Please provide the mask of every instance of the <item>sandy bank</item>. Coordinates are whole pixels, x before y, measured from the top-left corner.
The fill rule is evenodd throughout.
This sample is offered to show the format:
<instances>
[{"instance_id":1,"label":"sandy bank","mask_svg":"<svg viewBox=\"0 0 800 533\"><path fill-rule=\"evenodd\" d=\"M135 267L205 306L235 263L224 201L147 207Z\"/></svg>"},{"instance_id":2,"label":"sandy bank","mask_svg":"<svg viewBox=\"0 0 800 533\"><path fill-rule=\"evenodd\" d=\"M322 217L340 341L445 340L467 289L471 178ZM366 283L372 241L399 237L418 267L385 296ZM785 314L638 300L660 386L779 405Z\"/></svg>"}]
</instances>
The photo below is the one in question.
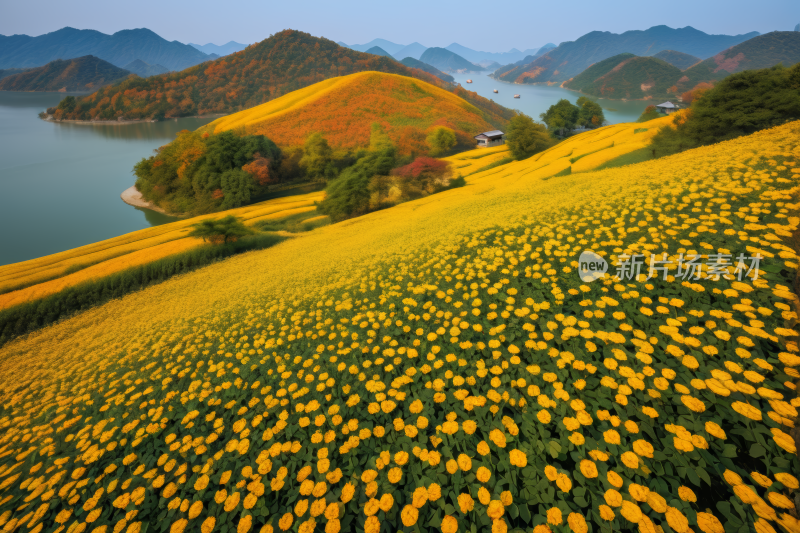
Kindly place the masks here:
<instances>
[{"instance_id":1,"label":"sandy bank","mask_svg":"<svg viewBox=\"0 0 800 533\"><path fill-rule=\"evenodd\" d=\"M136 189L135 184L121 193L121 198L125 203L135 207L144 208L170 216L178 216L164 210L161 208L143 199L141 192Z\"/></svg>"}]
</instances>

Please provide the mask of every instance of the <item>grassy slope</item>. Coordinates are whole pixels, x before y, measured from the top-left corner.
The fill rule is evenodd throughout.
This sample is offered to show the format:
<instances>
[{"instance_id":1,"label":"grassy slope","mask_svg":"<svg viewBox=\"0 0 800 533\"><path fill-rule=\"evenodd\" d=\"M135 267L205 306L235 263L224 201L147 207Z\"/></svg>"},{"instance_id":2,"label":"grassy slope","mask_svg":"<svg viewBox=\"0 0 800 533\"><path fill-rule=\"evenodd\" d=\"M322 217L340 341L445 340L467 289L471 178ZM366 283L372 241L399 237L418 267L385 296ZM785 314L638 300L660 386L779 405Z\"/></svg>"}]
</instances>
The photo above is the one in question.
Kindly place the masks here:
<instances>
[{"instance_id":1,"label":"grassy slope","mask_svg":"<svg viewBox=\"0 0 800 533\"><path fill-rule=\"evenodd\" d=\"M760 413L792 408L768 404L767 397L795 398L784 369L799 363L787 350L781 299L796 300L780 275L765 273L759 284L703 281L688 286L656 280L656 291L642 283L581 285L572 268L580 250L593 249L611 258L622 252L723 248L770 252L772 272L797 269L796 253L779 256L771 233L796 230L799 220L782 216L798 177L784 163L797 164L798 122L748 137L627 168L572 175L547 181L523 161L474 175L467 186L315 231L266 251L243 255L105 305L0 349L0 393L6 430L0 464L23 464L5 485L13 500L0 505L16 520L29 510L17 511L35 463L64 473L64 481L84 479L91 485L67 506L71 485L40 515L49 531L61 509L83 507L99 486L132 478L132 486L99 495L100 523L114 525L127 512L110 504L123 493L146 497L137 518L164 530L187 515L165 509L173 498L204 501L202 512L187 524L193 532L211 514L221 524L248 529L292 512L299 488L296 475L308 463L313 482L325 480L316 450L327 446L331 468L342 468L344 477L323 486L330 503L338 501L345 482L354 480L357 497L338 510L345 527L364 524L365 483L358 481L367 469L376 468L380 492L394 493L394 511L376 515L391 529L399 528L399 512L417 486L441 483L442 495L477 492L480 485L466 474L446 475L445 464L461 452L472 455L470 471L486 465L494 478L514 477L518 482L489 486L499 506L500 490L510 489L515 505L503 513L511 528L544 523L544 512L558 503L573 520L601 521L594 508L608 496L607 470L618 474L623 495L642 485L662 498L651 507L628 500L624 512L652 529L662 523L685 531L700 516L694 505L677 497L679 485L693 489L699 510L709 509L726 531L758 520L755 510L735 495L731 484L747 483L747 492L735 491L793 529L798 522L768 505L766 492L750 481L750 471L766 475L777 492L784 489L775 474L798 471L788 427ZM273 455L253 512L225 512L213 501L223 471L233 471L228 490L241 480L241 500L247 495L241 466L254 466L262 448L295 440L300 451ZM412 426L418 419L408 408L418 398L431 427L442 426L449 411L455 413L458 431L437 448L392 428L395 417ZM334 404L363 431L357 448L338 422L320 421L334 439L330 446L314 440L315 418ZM409 453L400 483L390 483L375 461L381 450ZM553 500L556 488L545 476L545 466L555 466L574 489ZM464 528L484 524L485 505L475 502L475 513L451 512ZM479 440L490 442L489 429L504 433L509 446L490 445L487 458L475 453ZM716 214L727 203L746 208L742 217L698 218L705 208ZM275 391L297 381L314 391L293 402ZM454 396L460 387L474 396L490 396L485 407L467 407ZM160 456L189 466L186 479L162 471ZM441 506L422 500L418 522L427 526ZM210 412L223 421L218 442L191 441L211 434ZM370 360L368 383L342 370ZM438 465L411 454L414 445L443 455ZM286 489L269 491L278 466L287 466ZM508 466L511 449L523 449L528 470ZM313 398L322 403L307 425L300 408ZM208 470L208 490L199 472L207 458L227 445ZM587 439L583 446L568 441L567 423ZM580 475L577 462L587 460L601 477ZM734 501L742 515L715 508L715 501ZM47 438L59 437L50 457L30 453L49 445ZM451 382L452 369L475 380L474 385ZM284 408L288 428L275 435L276 421ZM478 422L475 435L460 430L466 419ZM94 481L112 462L121 471ZM748 405L760 415L756 421L739 414ZM466 330L448 321L463 312ZM517 429L504 430L501 416L509 416ZM141 417L142 424L104 434ZM444 393L436 402L424 382ZM489 303L514 312L496 316ZM237 450L243 427L252 435ZM488 408L497 403L504 411L494 418ZM386 428L387 437L372 436L376 426ZM398 405L380 403L389 391ZM615 530L633 527L617 517ZM361 397L348 407L344 401L356 392ZM519 409L517 399L526 397L529 409ZM239 409L255 396L264 402ZM684 407L701 401L702 413ZM110 439L117 447L98 455ZM114 417L107 427L88 425ZM725 313L711 325L708 314ZM86 428L79 438L60 438ZM36 425L25 439L12 439ZM745 314L758 312L756 326ZM54 493L64 484L56 477Z\"/></svg>"},{"instance_id":2,"label":"grassy slope","mask_svg":"<svg viewBox=\"0 0 800 533\"><path fill-rule=\"evenodd\" d=\"M782 62L784 67L789 67L800 61L800 32L772 32L754 38L732 47L687 69L679 81L678 86L680 91L685 91L691 89L701 82L708 82L713 83L732 73L748 70L760 69L770 67Z\"/></svg>"},{"instance_id":3,"label":"grassy slope","mask_svg":"<svg viewBox=\"0 0 800 533\"><path fill-rule=\"evenodd\" d=\"M218 119L203 128L216 132L244 127L248 133L264 134L281 146L301 146L310 133L318 131L323 132L331 145L338 148L350 149L368 146L371 122L379 122L391 136L397 142L404 128L412 128L424 135L425 130L434 125L444 125L470 138L478 132L502 126L506 122L502 117L485 112L450 92L417 79L397 75L374 72L364 72L324 81L259 106Z\"/></svg>"},{"instance_id":4,"label":"grassy slope","mask_svg":"<svg viewBox=\"0 0 800 533\"><path fill-rule=\"evenodd\" d=\"M9 91L58 91L63 89L67 91L93 91L104 85L107 85L128 77L131 73L126 70L115 66L94 56L86 56L68 60L55 60L41 67L30 69L15 75L3 78L0 82L0 90Z\"/></svg>"},{"instance_id":5,"label":"grassy slope","mask_svg":"<svg viewBox=\"0 0 800 533\"><path fill-rule=\"evenodd\" d=\"M577 90L592 96L615 99L639 99L662 98L668 96L668 89L675 84L682 74L678 68L660 59L649 57L637 57L630 54L621 54L599 62L564 84L566 88Z\"/></svg>"},{"instance_id":6,"label":"grassy slope","mask_svg":"<svg viewBox=\"0 0 800 533\"><path fill-rule=\"evenodd\" d=\"M0 267L0 310L50 295L88 280L105 276L175 254L201 245L201 241L186 237L191 225L205 218L216 218L224 215L213 214L145 229L89 245L36 259ZM568 168L575 172L586 171L644 146L660 125L669 123L670 118L666 117L648 124L648 132L634 134L635 129L642 129L641 125L633 123L609 126L574 136L548 150L523 161L501 165L510 156L506 146L472 150L447 158L453 165L455 171L470 180L472 175L489 166L496 172L509 168L526 168L543 177L552 176ZM316 215L315 204L324 197L322 191L302 195L279 198L224 212L241 217L250 225L260 227L269 222L269 229L282 229L272 225L290 221L297 226L312 222ZM298 224L291 218L302 214L304 222Z\"/></svg>"}]
</instances>

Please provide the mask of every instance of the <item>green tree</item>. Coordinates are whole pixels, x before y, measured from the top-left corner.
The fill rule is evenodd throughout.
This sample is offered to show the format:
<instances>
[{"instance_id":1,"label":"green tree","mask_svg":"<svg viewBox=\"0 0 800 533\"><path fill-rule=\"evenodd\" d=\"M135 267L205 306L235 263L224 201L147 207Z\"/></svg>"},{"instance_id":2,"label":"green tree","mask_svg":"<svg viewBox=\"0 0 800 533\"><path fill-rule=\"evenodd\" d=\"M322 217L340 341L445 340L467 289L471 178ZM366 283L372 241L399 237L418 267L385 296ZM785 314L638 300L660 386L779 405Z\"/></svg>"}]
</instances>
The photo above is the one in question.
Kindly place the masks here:
<instances>
[{"instance_id":1,"label":"green tree","mask_svg":"<svg viewBox=\"0 0 800 533\"><path fill-rule=\"evenodd\" d=\"M371 185L374 177L379 176L388 176L396 161L396 152L394 146L389 138L377 124L373 124L370 143L370 150L357 159L353 165L343 170L339 177L329 182L326 188L326 194L318 208L321 213L327 215L335 222L367 213L370 209L370 199L376 188Z\"/></svg>"},{"instance_id":2,"label":"green tree","mask_svg":"<svg viewBox=\"0 0 800 533\"><path fill-rule=\"evenodd\" d=\"M328 180L334 178L336 174L336 169L333 163L333 151L322 133L316 132L308 136L304 144L303 151L303 155L299 163L304 169L307 177L313 179L324 179Z\"/></svg>"},{"instance_id":3,"label":"green tree","mask_svg":"<svg viewBox=\"0 0 800 533\"><path fill-rule=\"evenodd\" d=\"M71 113L76 107L76 100L74 96L67 96L58 103L57 109L61 110L65 113Z\"/></svg>"},{"instance_id":4,"label":"green tree","mask_svg":"<svg viewBox=\"0 0 800 533\"><path fill-rule=\"evenodd\" d=\"M579 108L579 114L577 124L586 127L597 127L602 126L605 121L605 119L602 108L598 103L585 96L580 96L577 101L577 105Z\"/></svg>"},{"instance_id":5,"label":"green tree","mask_svg":"<svg viewBox=\"0 0 800 533\"><path fill-rule=\"evenodd\" d=\"M654 105L648 105L640 116L637 120L637 122L642 123L651 120L663 117L664 115L658 112Z\"/></svg>"},{"instance_id":6,"label":"green tree","mask_svg":"<svg viewBox=\"0 0 800 533\"><path fill-rule=\"evenodd\" d=\"M444 154L451 150L456 145L457 141L455 133L452 129L442 126L436 126L428 135L426 141L430 149L430 155L436 157Z\"/></svg>"},{"instance_id":7,"label":"green tree","mask_svg":"<svg viewBox=\"0 0 800 533\"><path fill-rule=\"evenodd\" d=\"M551 146L552 142L546 127L542 124L536 122L530 117L524 114L520 113L511 119L507 128L506 138L506 142L513 157L518 160L525 159Z\"/></svg>"},{"instance_id":8,"label":"green tree","mask_svg":"<svg viewBox=\"0 0 800 533\"><path fill-rule=\"evenodd\" d=\"M549 107L545 113L540 114L540 118L547 126L552 135L557 133L559 137L564 137L576 127L579 116L580 109L565 99L561 99L555 104Z\"/></svg>"},{"instance_id":9,"label":"green tree","mask_svg":"<svg viewBox=\"0 0 800 533\"><path fill-rule=\"evenodd\" d=\"M207 219L191 226L194 228L189 234L189 236L201 238L205 241L215 244L224 244L230 242L234 242L245 236L255 234L253 230L244 225L243 220L232 215L219 219Z\"/></svg>"}]
</instances>

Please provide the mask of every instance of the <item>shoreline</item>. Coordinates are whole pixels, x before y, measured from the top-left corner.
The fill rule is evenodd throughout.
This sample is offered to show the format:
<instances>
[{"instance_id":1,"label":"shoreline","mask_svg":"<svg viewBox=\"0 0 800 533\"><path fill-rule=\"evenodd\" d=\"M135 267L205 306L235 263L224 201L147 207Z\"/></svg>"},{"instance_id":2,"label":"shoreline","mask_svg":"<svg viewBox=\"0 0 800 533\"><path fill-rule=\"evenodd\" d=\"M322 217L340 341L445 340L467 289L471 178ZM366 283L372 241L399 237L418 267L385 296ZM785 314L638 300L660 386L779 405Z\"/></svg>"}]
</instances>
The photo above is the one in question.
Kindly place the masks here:
<instances>
[{"instance_id":1,"label":"shoreline","mask_svg":"<svg viewBox=\"0 0 800 533\"><path fill-rule=\"evenodd\" d=\"M121 193L120 197L124 203L135 207L147 209L172 217L179 218L183 218L178 215L173 214L143 199L141 192L133 185Z\"/></svg>"},{"instance_id":2,"label":"shoreline","mask_svg":"<svg viewBox=\"0 0 800 533\"><path fill-rule=\"evenodd\" d=\"M54 123L66 123L88 125L123 125L149 123L154 123L172 121L176 121L185 118L218 118L226 116L225 114L213 114L209 115L199 115L183 117L176 117L159 121L151 119L114 120L53 120L50 114L40 120Z\"/></svg>"}]
</instances>

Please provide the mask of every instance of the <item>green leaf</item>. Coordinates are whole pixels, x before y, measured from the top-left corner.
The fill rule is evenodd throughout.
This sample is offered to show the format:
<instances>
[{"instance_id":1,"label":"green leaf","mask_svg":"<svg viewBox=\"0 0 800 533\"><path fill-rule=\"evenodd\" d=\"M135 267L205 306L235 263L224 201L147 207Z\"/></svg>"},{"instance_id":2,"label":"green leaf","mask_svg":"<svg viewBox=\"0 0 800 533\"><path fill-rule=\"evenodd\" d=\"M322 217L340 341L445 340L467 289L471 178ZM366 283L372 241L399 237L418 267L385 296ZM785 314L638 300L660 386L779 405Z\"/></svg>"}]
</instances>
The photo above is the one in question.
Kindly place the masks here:
<instances>
[{"instance_id":1,"label":"green leaf","mask_svg":"<svg viewBox=\"0 0 800 533\"><path fill-rule=\"evenodd\" d=\"M753 444L750 448L750 456L754 458L761 457L759 456L765 455L766 451L764 447L759 444Z\"/></svg>"},{"instance_id":2,"label":"green leaf","mask_svg":"<svg viewBox=\"0 0 800 533\"><path fill-rule=\"evenodd\" d=\"M733 458L737 457L736 448L736 446L732 444L726 444L724 447L722 454L723 457Z\"/></svg>"}]
</instances>

